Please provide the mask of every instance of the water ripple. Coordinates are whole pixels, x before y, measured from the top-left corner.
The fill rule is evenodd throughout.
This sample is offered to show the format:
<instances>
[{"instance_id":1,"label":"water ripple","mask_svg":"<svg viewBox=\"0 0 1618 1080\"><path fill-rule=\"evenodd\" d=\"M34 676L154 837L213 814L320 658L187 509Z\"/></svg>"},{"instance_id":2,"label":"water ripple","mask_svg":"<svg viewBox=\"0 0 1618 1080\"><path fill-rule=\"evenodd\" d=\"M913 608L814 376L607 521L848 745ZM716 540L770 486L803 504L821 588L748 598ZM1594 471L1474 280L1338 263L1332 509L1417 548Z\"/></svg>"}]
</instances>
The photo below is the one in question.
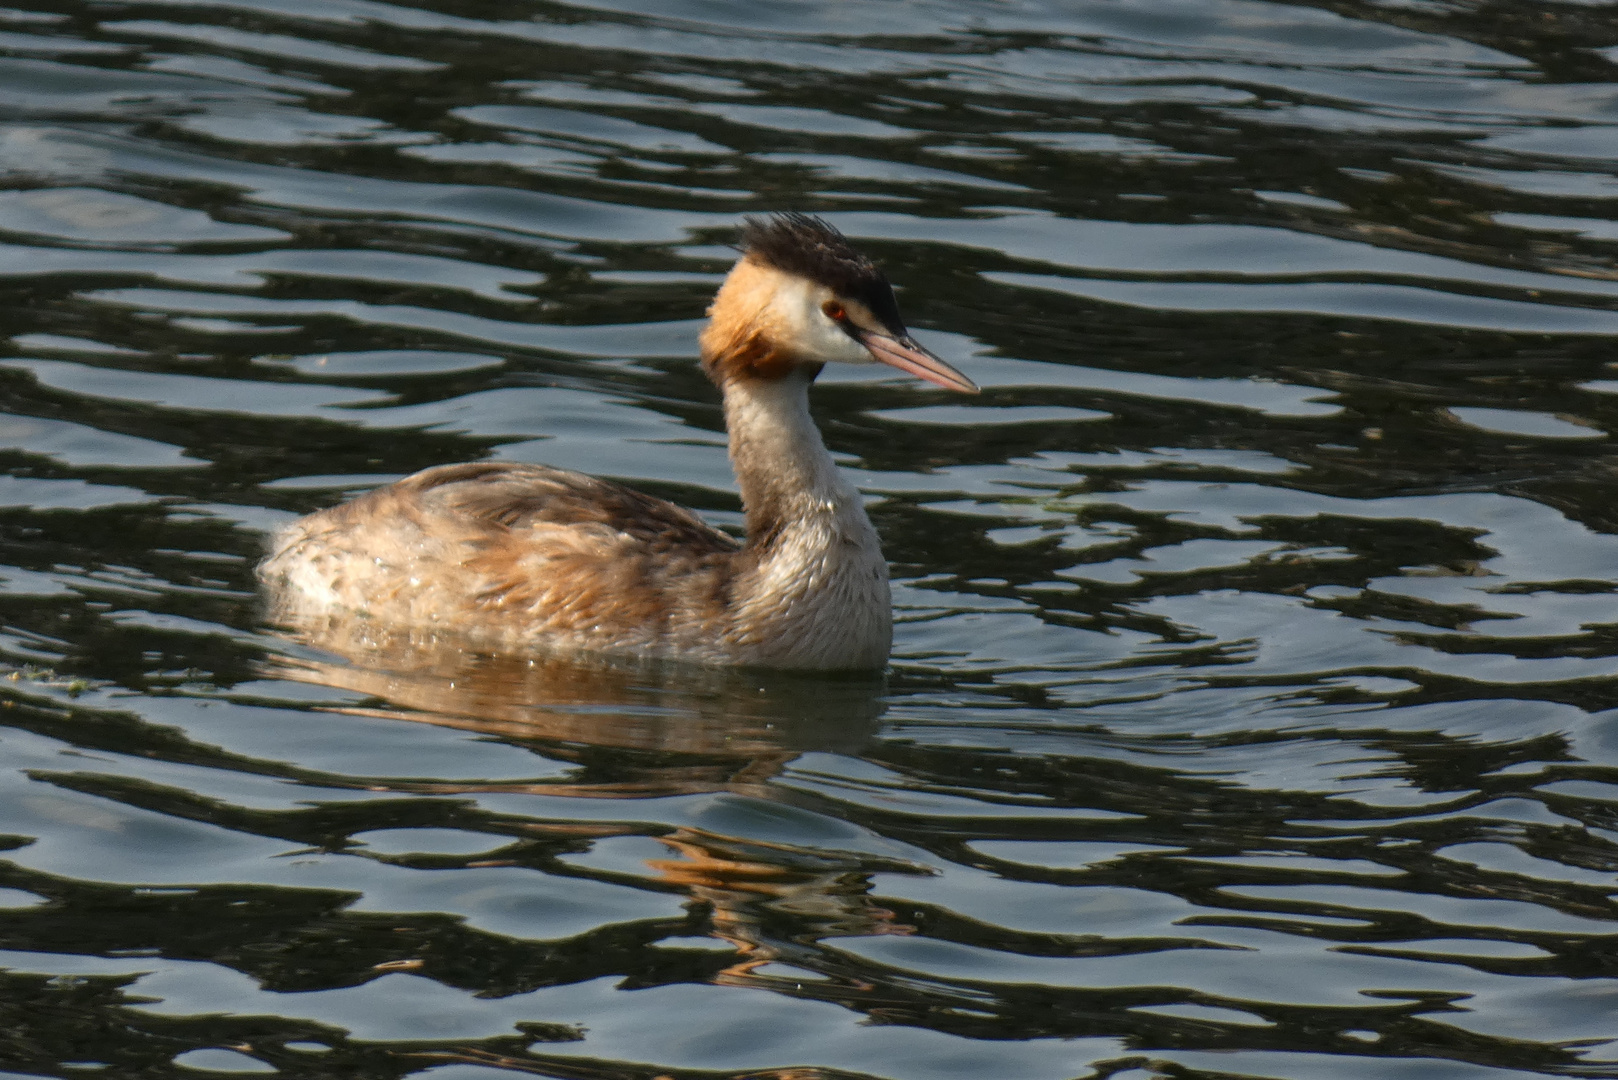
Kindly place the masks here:
<instances>
[{"instance_id":1,"label":"water ripple","mask_svg":"<svg viewBox=\"0 0 1618 1080\"><path fill-rule=\"evenodd\" d=\"M0 1060L14 1075L213 1073L944 1078L1618 1076L1612 1045L1618 882L1618 650L1608 617L1618 580L1613 474L1618 35L1602 5L1402 3L912 4L398 4L367 0L126 0L0 11L0 280L12 313L0 367L0 744L0 982L13 1009ZM829 446L866 498L893 568L898 640L885 677L834 679L551 662L376 640L357 662L265 626L251 571L269 528L427 465L488 457L582 468L679 500L725 530L742 527L715 394L696 368L695 336L742 214L787 208L823 213L885 264L918 337L985 387L971 403L878 370L826 371L814 404Z\"/></svg>"}]
</instances>

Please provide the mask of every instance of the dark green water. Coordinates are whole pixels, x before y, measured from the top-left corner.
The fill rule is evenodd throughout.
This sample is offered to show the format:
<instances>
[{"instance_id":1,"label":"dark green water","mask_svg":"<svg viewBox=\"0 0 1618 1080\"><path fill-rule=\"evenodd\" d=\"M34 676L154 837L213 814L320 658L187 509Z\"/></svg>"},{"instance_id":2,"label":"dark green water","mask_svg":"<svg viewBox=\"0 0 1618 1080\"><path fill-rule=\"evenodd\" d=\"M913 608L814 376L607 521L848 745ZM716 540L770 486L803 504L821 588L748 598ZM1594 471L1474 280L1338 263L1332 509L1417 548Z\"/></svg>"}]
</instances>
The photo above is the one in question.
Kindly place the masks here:
<instances>
[{"instance_id":1,"label":"dark green water","mask_svg":"<svg viewBox=\"0 0 1618 1080\"><path fill-rule=\"evenodd\" d=\"M0 10L0 674L0 1071L8 1076L890 1080L1618 1078L1618 349L1618 6L1541 0L608 3L112 0ZM822 213L885 263L917 336L986 387L968 400L868 368L826 372L815 404L827 441L868 496L897 580L898 645L885 679L843 680L554 667L461 655L401 658L402 674L333 660L264 626L251 570L270 527L422 466L488 456L584 468L739 523L715 393L696 369L694 337L743 213L790 208Z\"/></svg>"}]
</instances>

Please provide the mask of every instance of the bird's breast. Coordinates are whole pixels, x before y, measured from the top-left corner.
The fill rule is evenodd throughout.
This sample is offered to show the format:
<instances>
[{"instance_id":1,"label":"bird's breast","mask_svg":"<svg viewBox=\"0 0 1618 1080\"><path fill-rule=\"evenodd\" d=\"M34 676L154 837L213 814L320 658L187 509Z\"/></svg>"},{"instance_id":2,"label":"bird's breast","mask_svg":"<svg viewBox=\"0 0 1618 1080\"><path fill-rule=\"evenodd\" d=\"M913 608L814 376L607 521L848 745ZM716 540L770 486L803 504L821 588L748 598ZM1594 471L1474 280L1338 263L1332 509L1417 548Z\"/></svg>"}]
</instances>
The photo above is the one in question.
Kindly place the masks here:
<instances>
[{"instance_id":1,"label":"bird's breast","mask_svg":"<svg viewBox=\"0 0 1618 1080\"><path fill-rule=\"evenodd\" d=\"M883 665L891 645L891 599L886 565L875 534L861 508L856 515L839 512L813 514L782 531L750 572L739 575L732 611L732 639L751 656L744 662L786 667L854 668Z\"/></svg>"}]
</instances>

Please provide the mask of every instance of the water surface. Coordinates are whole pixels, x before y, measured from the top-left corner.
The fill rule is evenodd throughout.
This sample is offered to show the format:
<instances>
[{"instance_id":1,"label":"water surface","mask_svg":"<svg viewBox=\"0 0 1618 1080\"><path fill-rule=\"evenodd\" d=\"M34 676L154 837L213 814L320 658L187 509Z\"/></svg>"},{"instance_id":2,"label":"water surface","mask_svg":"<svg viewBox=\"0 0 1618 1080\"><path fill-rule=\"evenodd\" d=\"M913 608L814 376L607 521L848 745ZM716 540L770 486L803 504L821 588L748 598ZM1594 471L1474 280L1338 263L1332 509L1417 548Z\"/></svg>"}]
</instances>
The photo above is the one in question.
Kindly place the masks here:
<instances>
[{"instance_id":1,"label":"water surface","mask_svg":"<svg viewBox=\"0 0 1618 1080\"><path fill-rule=\"evenodd\" d=\"M809 1080L1618 1077L1618 456L1618 18L1599 0L921 2L385 3L374 0L46 0L0 12L0 282L6 313L0 412L0 1066L10 1075ZM986 388L967 400L878 369L827 371L814 403L829 444L867 497L893 567L899 623L893 666L882 678L781 677L404 651L352 664L266 626L251 571L275 525L427 465L487 457L586 468L741 525L715 393L695 367L695 332L746 212L820 212L885 263L917 336Z\"/></svg>"}]
</instances>

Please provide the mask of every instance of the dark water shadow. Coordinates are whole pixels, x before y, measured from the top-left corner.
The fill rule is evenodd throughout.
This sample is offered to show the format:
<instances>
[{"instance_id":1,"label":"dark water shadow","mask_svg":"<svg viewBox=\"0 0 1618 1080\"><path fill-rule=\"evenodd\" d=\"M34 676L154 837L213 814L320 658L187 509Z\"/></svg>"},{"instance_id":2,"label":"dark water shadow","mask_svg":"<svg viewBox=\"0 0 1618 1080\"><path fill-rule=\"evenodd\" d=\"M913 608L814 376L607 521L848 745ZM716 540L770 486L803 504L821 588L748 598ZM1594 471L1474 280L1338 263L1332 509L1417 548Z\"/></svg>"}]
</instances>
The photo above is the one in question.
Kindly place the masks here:
<instances>
[{"instance_id":1,"label":"dark water shadow","mask_svg":"<svg viewBox=\"0 0 1618 1080\"><path fill-rule=\"evenodd\" d=\"M686 793L762 784L805 750L856 755L873 740L885 709L886 678L879 674L821 676L765 671L716 669L627 658L505 655L473 650L452 639L406 633L390 634L354 620L336 620L295 630L296 648L267 659L269 675L364 694L366 703L329 706L343 713L454 728L506 741L585 768L578 783L545 784L546 794L612 797Z\"/></svg>"}]
</instances>

